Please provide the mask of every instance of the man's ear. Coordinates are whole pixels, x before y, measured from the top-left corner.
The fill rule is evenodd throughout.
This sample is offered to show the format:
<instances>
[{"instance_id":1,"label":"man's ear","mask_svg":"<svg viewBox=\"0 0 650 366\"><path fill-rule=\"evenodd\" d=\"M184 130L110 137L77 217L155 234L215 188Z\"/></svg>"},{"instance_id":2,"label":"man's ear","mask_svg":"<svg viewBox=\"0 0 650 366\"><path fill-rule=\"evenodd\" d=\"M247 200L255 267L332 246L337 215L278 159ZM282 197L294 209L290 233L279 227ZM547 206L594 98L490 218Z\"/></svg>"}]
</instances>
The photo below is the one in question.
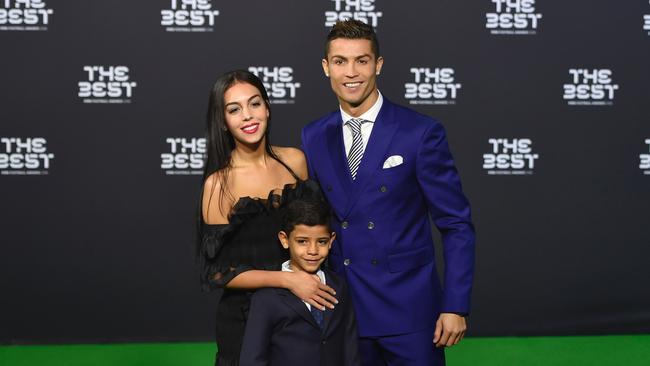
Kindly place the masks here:
<instances>
[{"instance_id":1,"label":"man's ear","mask_svg":"<svg viewBox=\"0 0 650 366\"><path fill-rule=\"evenodd\" d=\"M383 62L384 60L382 56L381 56L377 58L376 63L376 75L380 75L382 67L383 67Z\"/></svg>"},{"instance_id":2,"label":"man's ear","mask_svg":"<svg viewBox=\"0 0 650 366\"><path fill-rule=\"evenodd\" d=\"M322 62L323 73L324 71L325 76L329 78L329 72L328 68L329 64L327 60L328 59L322 59L321 64Z\"/></svg>"},{"instance_id":3,"label":"man's ear","mask_svg":"<svg viewBox=\"0 0 650 366\"><path fill-rule=\"evenodd\" d=\"M283 248L288 249L289 247L288 237L286 233L284 231L280 231L278 234L278 237Z\"/></svg>"}]
</instances>

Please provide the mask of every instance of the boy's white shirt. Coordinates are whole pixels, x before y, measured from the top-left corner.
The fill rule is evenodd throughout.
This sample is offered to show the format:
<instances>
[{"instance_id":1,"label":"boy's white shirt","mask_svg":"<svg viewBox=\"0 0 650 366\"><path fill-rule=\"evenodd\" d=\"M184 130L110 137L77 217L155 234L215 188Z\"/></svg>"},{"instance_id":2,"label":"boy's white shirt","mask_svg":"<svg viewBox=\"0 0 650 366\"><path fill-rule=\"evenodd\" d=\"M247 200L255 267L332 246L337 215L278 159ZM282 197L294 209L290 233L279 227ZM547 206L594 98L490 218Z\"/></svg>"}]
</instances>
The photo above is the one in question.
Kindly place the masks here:
<instances>
[{"instance_id":1,"label":"boy's white shirt","mask_svg":"<svg viewBox=\"0 0 650 366\"><path fill-rule=\"evenodd\" d=\"M290 267L290 260L288 260L283 263L282 262L282 266L281 270L287 272L293 272ZM326 281L324 272L320 269L316 273L319 278L321 282L321 283L326 284ZM307 307L310 312L311 310L311 305L308 303L303 301L303 302Z\"/></svg>"}]
</instances>

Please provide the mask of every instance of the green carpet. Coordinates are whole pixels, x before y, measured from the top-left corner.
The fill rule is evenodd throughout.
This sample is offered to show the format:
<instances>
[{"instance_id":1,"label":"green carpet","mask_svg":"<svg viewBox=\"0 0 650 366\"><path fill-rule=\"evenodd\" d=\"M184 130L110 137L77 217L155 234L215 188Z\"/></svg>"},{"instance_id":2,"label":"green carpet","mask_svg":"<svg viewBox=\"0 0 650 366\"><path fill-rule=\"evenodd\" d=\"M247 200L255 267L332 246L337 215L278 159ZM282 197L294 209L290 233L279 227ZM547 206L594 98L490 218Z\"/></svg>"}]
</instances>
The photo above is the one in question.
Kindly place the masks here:
<instances>
[{"instance_id":1,"label":"green carpet","mask_svg":"<svg viewBox=\"0 0 650 366\"><path fill-rule=\"evenodd\" d=\"M452 366L498 366L511 365L540 366L579 366L583 365L606 366L650 366L650 335L635 336L546 337L515 337L467 338L459 345L447 351L447 365ZM216 349L215 345L210 343L170 343L168 344L121 344L87 345L25 346L0 346L0 366L130 366L212 366Z\"/></svg>"}]
</instances>

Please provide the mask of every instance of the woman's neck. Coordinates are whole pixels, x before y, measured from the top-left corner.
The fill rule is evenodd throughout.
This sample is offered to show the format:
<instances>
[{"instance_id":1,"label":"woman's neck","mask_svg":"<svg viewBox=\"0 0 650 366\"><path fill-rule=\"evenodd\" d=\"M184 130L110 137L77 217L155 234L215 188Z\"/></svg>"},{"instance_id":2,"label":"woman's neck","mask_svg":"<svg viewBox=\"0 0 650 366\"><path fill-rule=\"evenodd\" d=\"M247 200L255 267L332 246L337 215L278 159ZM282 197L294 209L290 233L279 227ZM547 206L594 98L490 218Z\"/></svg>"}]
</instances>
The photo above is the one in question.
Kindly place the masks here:
<instances>
[{"instance_id":1,"label":"woman's neck","mask_svg":"<svg viewBox=\"0 0 650 366\"><path fill-rule=\"evenodd\" d=\"M253 164L257 165L260 164L265 165L268 157L268 154L265 148L264 139L257 144L253 145L248 145L237 142L235 148L232 153L232 160L235 165L246 165Z\"/></svg>"}]
</instances>

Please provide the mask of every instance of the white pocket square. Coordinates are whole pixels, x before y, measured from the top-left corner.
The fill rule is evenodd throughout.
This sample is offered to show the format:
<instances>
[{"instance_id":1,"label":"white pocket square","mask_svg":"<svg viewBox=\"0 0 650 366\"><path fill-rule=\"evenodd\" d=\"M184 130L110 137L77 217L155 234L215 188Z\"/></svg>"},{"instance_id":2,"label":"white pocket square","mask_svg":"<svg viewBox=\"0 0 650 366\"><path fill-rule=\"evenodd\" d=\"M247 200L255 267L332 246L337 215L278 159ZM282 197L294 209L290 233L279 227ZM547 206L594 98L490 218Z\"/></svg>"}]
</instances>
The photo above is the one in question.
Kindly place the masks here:
<instances>
[{"instance_id":1,"label":"white pocket square","mask_svg":"<svg viewBox=\"0 0 650 366\"><path fill-rule=\"evenodd\" d=\"M395 167L400 165L403 164L403 157L399 155L393 155L389 157L388 157L383 164L383 169L387 169Z\"/></svg>"}]
</instances>

